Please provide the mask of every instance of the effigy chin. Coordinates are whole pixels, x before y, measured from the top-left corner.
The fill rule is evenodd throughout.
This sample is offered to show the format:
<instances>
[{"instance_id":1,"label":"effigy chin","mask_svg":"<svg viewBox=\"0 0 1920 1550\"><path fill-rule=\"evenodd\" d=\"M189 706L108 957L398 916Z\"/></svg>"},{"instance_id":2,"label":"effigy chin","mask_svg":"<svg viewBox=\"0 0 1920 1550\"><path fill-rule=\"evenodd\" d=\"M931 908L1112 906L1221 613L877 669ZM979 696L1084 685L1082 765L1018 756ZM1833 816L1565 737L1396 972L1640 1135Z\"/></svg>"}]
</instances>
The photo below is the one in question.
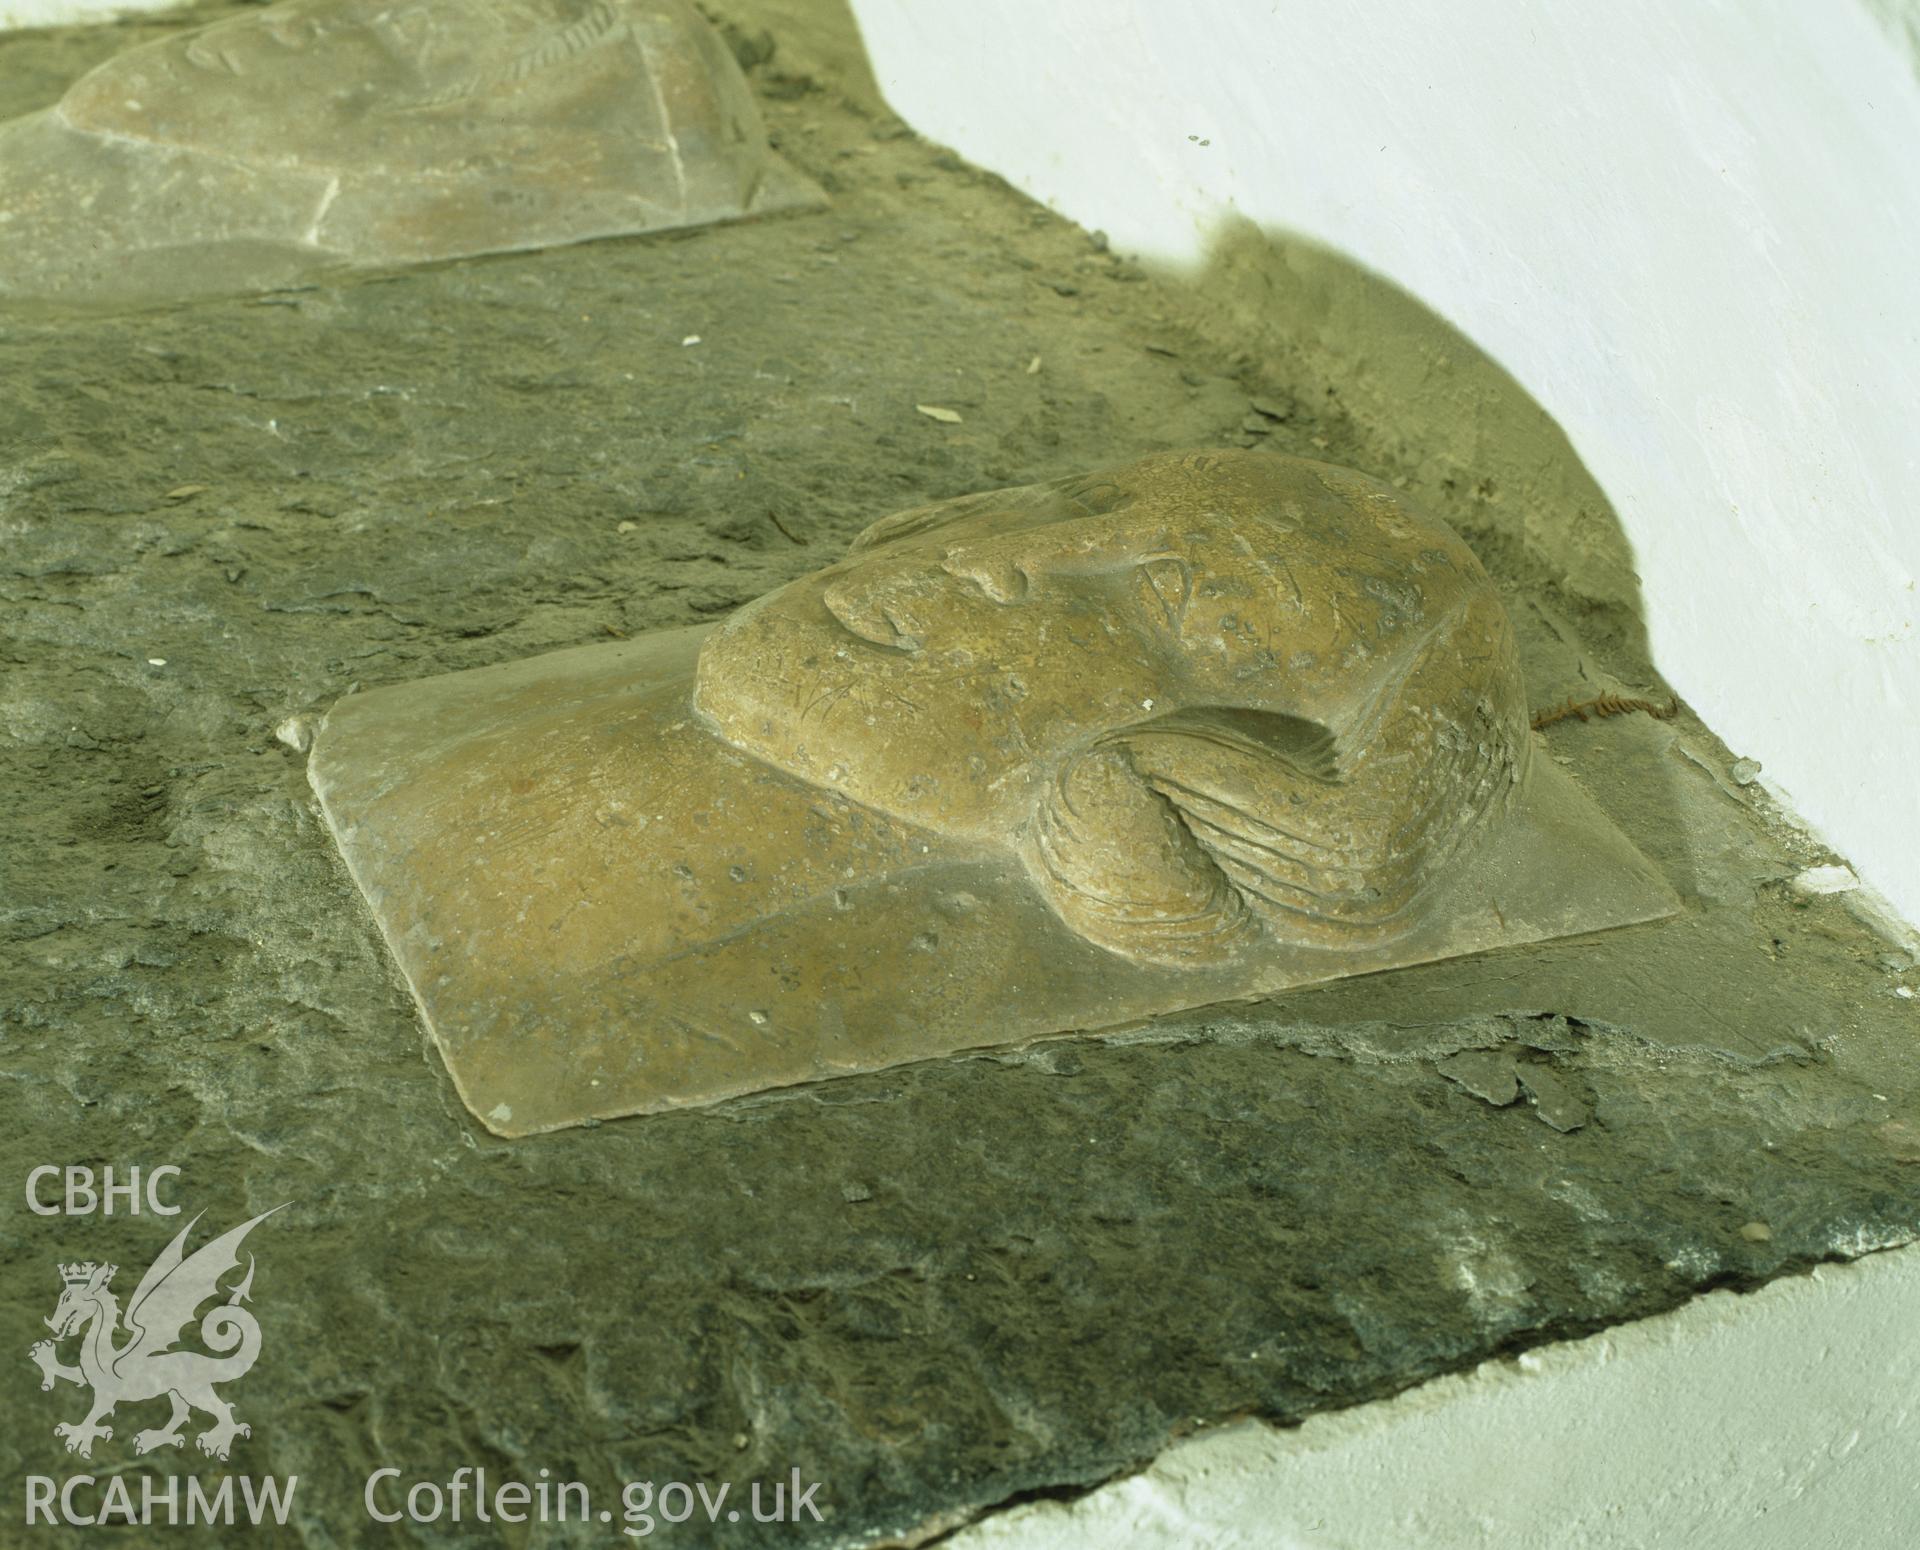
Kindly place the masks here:
<instances>
[{"instance_id":1,"label":"effigy chin","mask_svg":"<svg viewBox=\"0 0 1920 1550\"><path fill-rule=\"evenodd\" d=\"M727 46L686 0L290 0L125 51L78 80L54 107L0 124L0 295L79 301L164 299L268 288L334 270L386 267L690 226L825 203L820 191L773 154L749 87Z\"/></svg>"},{"instance_id":2,"label":"effigy chin","mask_svg":"<svg viewBox=\"0 0 1920 1550\"><path fill-rule=\"evenodd\" d=\"M1140 1022L1179 1009L1662 917L1678 903L1651 866L1534 744L1512 632L1491 582L1459 537L1382 484L1330 465L1254 452L1164 454L1081 477L966 497L892 515L866 529L843 560L761 598L719 623L349 695L324 719L308 767L329 824L469 1108L503 1136L679 1107L981 1047Z\"/></svg>"}]
</instances>

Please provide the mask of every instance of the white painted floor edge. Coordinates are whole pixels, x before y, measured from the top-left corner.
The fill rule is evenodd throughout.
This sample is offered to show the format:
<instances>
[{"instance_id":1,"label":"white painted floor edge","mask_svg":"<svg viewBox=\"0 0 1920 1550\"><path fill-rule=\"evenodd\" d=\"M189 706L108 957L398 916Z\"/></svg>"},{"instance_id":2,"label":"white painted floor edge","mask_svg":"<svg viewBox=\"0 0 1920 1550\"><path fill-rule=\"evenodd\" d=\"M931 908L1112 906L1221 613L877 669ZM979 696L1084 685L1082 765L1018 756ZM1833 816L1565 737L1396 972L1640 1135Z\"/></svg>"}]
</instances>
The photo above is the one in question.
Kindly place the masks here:
<instances>
[{"instance_id":1,"label":"white painted floor edge","mask_svg":"<svg viewBox=\"0 0 1920 1550\"><path fill-rule=\"evenodd\" d=\"M1179 1443L1139 1474L1069 1503L1033 1503L984 1520L944 1542L952 1550L1426 1550L1527 1550L1909 1550L1920 1541L1920 1246L1906 1246L1775 1282L1752 1294L1711 1293L1671 1313L1434 1381L1393 1399L1315 1418L1292 1430L1247 1423Z\"/></svg>"}]
</instances>

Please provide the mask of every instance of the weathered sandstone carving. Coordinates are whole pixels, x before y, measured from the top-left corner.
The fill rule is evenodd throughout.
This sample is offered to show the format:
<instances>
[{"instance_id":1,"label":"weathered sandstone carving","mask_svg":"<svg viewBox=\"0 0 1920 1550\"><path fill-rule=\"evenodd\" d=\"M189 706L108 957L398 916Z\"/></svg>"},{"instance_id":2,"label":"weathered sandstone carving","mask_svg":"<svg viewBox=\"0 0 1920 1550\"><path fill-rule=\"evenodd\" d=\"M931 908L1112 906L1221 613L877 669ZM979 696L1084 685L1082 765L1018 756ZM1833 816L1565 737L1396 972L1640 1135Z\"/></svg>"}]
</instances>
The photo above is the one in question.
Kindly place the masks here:
<instances>
[{"instance_id":1,"label":"weathered sandstone carving","mask_svg":"<svg viewBox=\"0 0 1920 1550\"><path fill-rule=\"evenodd\" d=\"M1491 582L1455 534L1361 474L1264 453L1166 454L1084 477L953 500L883 519L838 563L769 594L723 622L349 697L328 716L310 767L330 820L470 1104L506 1134L678 1105L955 1050L1117 1023L1329 978L1656 917L1674 900L1648 866L1551 763L1534 760L1513 636Z\"/></svg>"}]
</instances>

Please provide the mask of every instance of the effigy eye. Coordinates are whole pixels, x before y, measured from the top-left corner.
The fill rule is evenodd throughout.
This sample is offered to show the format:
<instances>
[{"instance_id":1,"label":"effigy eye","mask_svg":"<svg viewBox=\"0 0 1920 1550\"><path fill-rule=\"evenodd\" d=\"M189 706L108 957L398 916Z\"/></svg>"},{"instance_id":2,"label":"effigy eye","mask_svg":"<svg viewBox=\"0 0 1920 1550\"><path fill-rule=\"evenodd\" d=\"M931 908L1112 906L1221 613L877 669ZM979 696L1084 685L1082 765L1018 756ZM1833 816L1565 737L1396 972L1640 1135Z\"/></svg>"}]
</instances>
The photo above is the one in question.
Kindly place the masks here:
<instances>
[{"instance_id":1,"label":"effigy eye","mask_svg":"<svg viewBox=\"0 0 1920 1550\"><path fill-rule=\"evenodd\" d=\"M1006 605L1025 601L1033 588L1033 579L1028 569L1015 560L997 556L980 556L963 549L954 549L942 560L942 569L950 575L975 587L993 603Z\"/></svg>"},{"instance_id":2,"label":"effigy eye","mask_svg":"<svg viewBox=\"0 0 1920 1550\"><path fill-rule=\"evenodd\" d=\"M1183 624L1192 589L1191 570L1185 561L1175 556L1162 556L1141 562L1138 572L1142 588L1163 621L1170 630L1177 632Z\"/></svg>"}]
</instances>

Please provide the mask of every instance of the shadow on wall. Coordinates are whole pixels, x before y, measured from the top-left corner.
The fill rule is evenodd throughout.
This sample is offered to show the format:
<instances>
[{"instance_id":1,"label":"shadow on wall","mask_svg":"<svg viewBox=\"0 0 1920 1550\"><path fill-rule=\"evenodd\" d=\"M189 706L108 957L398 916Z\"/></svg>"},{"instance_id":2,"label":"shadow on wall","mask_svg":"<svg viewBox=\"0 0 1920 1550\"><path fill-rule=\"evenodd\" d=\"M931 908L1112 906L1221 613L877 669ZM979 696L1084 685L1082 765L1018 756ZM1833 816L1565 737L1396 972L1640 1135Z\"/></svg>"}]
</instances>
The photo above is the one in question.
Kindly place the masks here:
<instances>
[{"instance_id":1,"label":"shadow on wall","mask_svg":"<svg viewBox=\"0 0 1920 1550\"><path fill-rule=\"evenodd\" d=\"M1394 459L1395 467L1370 472L1405 479L1407 489L1466 535L1516 542L1582 600L1616 612L1642 666L1648 657L1639 586L1628 539L1610 503L1554 419L1511 375L1456 328L1393 283L1319 244L1236 220L1215 232L1203 270L1178 282L1191 286L1202 317L1219 342L1253 354L1265 374L1323 387L1353 420L1360 443Z\"/></svg>"},{"instance_id":2,"label":"shadow on wall","mask_svg":"<svg viewBox=\"0 0 1920 1550\"><path fill-rule=\"evenodd\" d=\"M1608 694L1665 704L1672 693L1653 665L1632 546L1610 501L1554 418L1494 359L1417 298L1348 257L1306 239L1232 218L1215 231L1198 270L1161 270L1159 279L1183 292L1202 330L1247 380L1282 386L1291 398L1270 442L1276 449L1348 464L1398 485L1461 533L1500 583L1515 629L1535 713ZM1690 836L1675 776L1662 763L1644 764L1630 790L1601 788L1583 768L1591 792L1658 863L1684 898L1696 893Z\"/></svg>"},{"instance_id":3,"label":"shadow on wall","mask_svg":"<svg viewBox=\"0 0 1920 1550\"><path fill-rule=\"evenodd\" d=\"M1920 0L1865 0L1866 9L1902 52L1916 76L1920 79Z\"/></svg>"}]
</instances>

